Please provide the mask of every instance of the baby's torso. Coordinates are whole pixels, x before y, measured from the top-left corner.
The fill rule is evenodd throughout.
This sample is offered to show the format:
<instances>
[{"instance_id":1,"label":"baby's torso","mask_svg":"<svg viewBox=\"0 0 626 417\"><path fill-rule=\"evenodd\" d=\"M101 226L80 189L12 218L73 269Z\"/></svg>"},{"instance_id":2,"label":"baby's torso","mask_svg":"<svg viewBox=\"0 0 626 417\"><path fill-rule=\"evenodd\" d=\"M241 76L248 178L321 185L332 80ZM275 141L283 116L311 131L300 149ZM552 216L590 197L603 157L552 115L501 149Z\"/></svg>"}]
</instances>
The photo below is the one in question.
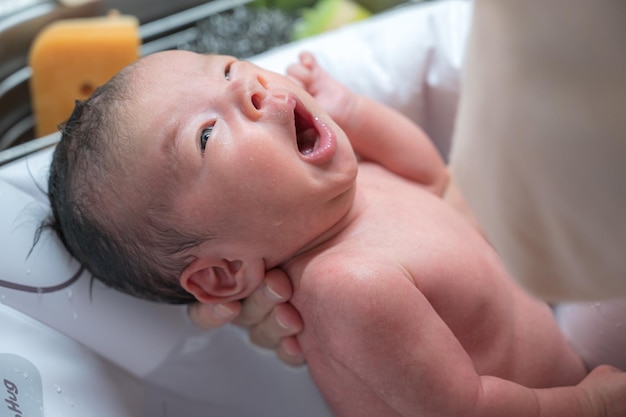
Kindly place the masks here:
<instances>
[{"instance_id":1,"label":"baby's torso","mask_svg":"<svg viewBox=\"0 0 626 417\"><path fill-rule=\"evenodd\" d=\"M311 298L306 293L311 286L301 284L305 281L315 283L316 264L342 262L346 255L361 267L371 265L386 275L408 280L421 292L460 342L480 374L493 374L514 379L526 379L519 373L522 365L538 346L534 342L519 344L515 339L541 337L542 330L535 334L534 323L549 314L548 308L526 296L508 277L492 249L482 236L448 204L422 187L398 177L375 165L362 164L359 173L359 186L364 209L346 232L335 241L289 264L286 269L294 282L294 304L310 302ZM524 317L520 319L519 310L524 310Z\"/></svg>"}]
</instances>

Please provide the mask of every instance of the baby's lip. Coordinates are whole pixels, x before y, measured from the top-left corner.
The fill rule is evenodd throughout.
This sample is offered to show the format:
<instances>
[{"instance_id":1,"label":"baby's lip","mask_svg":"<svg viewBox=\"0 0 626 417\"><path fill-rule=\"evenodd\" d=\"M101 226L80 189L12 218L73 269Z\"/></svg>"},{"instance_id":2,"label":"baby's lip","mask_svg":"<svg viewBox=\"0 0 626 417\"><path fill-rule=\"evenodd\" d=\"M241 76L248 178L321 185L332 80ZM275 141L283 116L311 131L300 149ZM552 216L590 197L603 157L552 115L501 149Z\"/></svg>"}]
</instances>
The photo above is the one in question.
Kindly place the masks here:
<instances>
[{"instance_id":1,"label":"baby's lip","mask_svg":"<svg viewBox=\"0 0 626 417\"><path fill-rule=\"evenodd\" d=\"M313 116L302 102L297 97L292 96L294 112L294 118L296 142L298 150L302 158L309 162L316 164L322 164L328 162L334 154L336 145L336 140L335 135L331 128L318 117Z\"/></svg>"}]
</instances>

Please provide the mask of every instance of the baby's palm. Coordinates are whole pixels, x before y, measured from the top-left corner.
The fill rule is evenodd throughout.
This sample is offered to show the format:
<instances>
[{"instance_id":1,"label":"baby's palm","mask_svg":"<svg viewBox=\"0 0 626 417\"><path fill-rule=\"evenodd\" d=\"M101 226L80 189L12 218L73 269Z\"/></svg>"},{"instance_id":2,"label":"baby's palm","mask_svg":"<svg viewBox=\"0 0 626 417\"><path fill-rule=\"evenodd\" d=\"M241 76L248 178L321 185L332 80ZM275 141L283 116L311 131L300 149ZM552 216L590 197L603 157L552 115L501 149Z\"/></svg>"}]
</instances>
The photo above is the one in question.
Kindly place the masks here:
<instances>
[{"instance_id":1,"label":"baby's palm","mask_svg":"<svg viewBox=\"0 0 626 417\"><path fill-rule=\"evenodd\" d=\"M348 117L349 112L352 107L352 102L354 95L348 88L340 83L318 65L312 54L305 52L300 55L300 62L292 65L287 69L287 73L290 78L302 86L305 90L311 94L331 117L341 126L343 126Z\"/></svg>"}]
</instances>

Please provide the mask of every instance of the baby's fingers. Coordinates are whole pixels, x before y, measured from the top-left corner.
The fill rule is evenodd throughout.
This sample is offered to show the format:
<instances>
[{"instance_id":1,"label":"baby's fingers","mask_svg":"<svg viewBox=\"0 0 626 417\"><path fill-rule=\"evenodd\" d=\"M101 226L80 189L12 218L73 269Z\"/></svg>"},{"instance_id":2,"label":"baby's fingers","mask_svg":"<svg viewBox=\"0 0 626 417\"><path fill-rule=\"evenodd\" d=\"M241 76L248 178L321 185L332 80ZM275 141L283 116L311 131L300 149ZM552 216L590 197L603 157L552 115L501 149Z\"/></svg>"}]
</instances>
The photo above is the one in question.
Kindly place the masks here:
<instances>
[{"instance_id":1,"label":"baby's fingers","mask_svg":"<svg viewBox=\"0 0 626 417\"><path fill-rule=\"evenodd\" d=\"M299 54L299 63L310 70L313 70L317 65L317 63L315 57L312 53L307 51L304 51Z\"/></svg>"},{"instance_id":2,"label":"baby's fingers","mask_svg":"<svg viewBox=\"0 0 626 417\"><path fill-rule=\"evenodd\" d=\"M299 54L299 62L289 66L287 70L287 75L301 84L305 88L309 89L315 79L314 71L317 66L317 63L312 53L306 51Z\"/></svg>"},{"instance_id":3,"label":"baby's fingers","mask_svg":"<svg viewBox=\"0 0 626 417\"><path fill-rule=\"evenodd\" d=\"M621 417L626 416L626 373L616 368L605 365L594 368L594 370L578 385L587 391L587 397L592 408L598 414L589 414L596 415Z\"/></svg>"},{"instance_id":4,"label":"baby's fingers","mask_svg":"<svg viewBox=\"0 0 626 417\"><path fill-rule=\"evenodd\" d=\"M311 71L299 63L295 63L290 65L287 69L286 73L289 78L304 89L308 90L308 88L311 84L313 79Z\"/></svg>"}]
</instances>

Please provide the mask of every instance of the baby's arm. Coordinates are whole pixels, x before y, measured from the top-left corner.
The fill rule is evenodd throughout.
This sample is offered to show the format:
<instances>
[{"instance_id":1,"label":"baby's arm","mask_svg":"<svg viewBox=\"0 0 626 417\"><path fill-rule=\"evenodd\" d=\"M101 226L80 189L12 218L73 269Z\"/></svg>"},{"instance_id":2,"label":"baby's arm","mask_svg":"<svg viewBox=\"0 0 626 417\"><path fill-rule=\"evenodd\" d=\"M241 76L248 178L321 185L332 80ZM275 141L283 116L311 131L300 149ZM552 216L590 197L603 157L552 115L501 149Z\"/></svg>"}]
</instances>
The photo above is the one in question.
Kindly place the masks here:
<instances>
[{"instance_id":1,"label":"baby's arm","mask_svg":"<svg viewBox=\"0 0 626 417\"><path fill-rule=\"evenodd\" d=\"M316 99L347 134L357 154L364 159L378 163L393 172L406 178L424 185L441 196L448 181L447 169L438 151L422 129L406 117L392 108L353 92L333 78L319 66L311 53L303 53L300 57L300 62L289 67L287 72L290 77L300 83Z\"/></svg>"},{"instance_id":2,"label":"baby's arm","mask_svg":"<svg viewBox=\"0 0 626 417\"><path fill-rule=\"evenodd\" d=\"M597 369L577 386L540 389L531 389L507 380L478 374L471 359L461 344L418 288L404 276L399 276L384 265L360 266L359 259L343 259L345 269L339 263L311 272L315 278L301 287L307 298L299 307L305 321L304 331L299 337L312 375L337 416L386 416L543 417L622 417L626 415L626 374L605 368Z\"/></svg>"}]
</instances>

